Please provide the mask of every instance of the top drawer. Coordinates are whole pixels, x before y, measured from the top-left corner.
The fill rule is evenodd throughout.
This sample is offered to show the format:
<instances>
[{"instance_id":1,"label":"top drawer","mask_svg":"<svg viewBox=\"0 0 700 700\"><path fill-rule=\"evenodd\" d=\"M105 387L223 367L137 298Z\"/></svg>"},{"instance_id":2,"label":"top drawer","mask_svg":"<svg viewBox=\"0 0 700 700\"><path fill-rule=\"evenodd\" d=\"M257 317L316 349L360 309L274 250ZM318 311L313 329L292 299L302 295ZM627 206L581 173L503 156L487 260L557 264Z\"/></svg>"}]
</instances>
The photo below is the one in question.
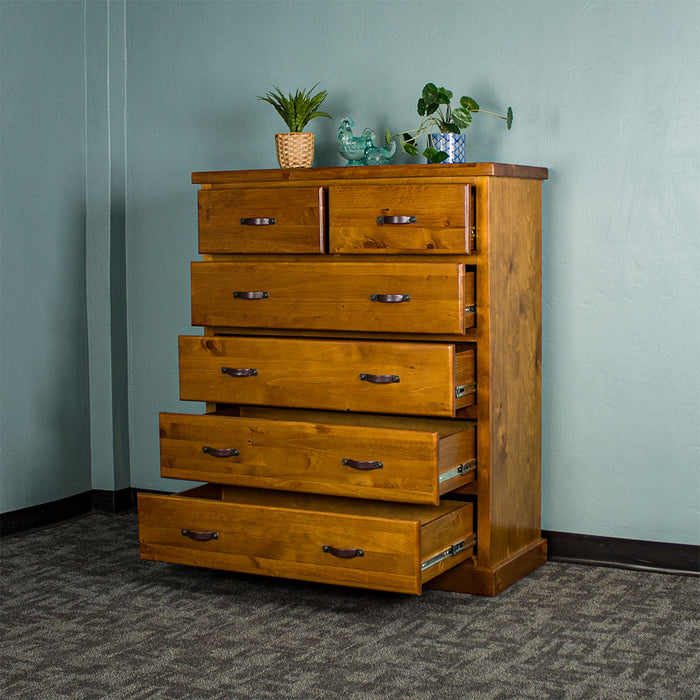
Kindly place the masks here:
<instances>
[{"instance_id":1,"label":"top drawer","mask_svg":"<svg viewBox=\"0 0 700 700\"><path fill-rule=\"evenodd\" d=\"M282 254L325 253L325 218L323 188L312 187L274 188L208 189L198 192L199 253L253 253Z\"/></svg>"},{"instance_id":2,"label":"top drawer","mask_svg":"<svg viewBox=\"0 0 700 700\"><path fill-rule=\"evenodd\" d=\"M470 254L472 250L472 186L462 184L412 184L360 186L342 185L329 187L330 253L359 253Z\"/></svg>"}]
</instances>

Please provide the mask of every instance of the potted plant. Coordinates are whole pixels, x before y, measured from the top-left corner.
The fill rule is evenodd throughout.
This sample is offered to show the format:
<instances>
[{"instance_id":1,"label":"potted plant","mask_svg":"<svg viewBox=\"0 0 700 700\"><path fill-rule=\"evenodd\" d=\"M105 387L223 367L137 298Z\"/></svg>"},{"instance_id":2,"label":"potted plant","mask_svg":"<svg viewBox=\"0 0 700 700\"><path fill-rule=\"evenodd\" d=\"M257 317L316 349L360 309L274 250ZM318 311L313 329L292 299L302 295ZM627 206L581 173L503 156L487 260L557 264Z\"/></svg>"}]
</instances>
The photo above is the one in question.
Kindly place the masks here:
<instances>
[{"instance_id":1,"label":"potted plant","mask_svg":"<svg viewBox=\"0 0 700 700\"><path fill-rule=\"evenodd\" d=\"M302 131L312 119L319 117L333 118L329 114L319 110L327 95L327 90L321 90L313 94L319 83L308 90L299 89L293 94L285 95L278 87L257 98L272 105L282 118L290 131L283 133L277 133L275 137L277 156L280 167L285 168L310 167L313 161L314 151L314 133Z\"/></svg>"},{"instance_id":2,"label":"potted plant","mask_svg":"<svg viewBox=\"0 0 700 700\"><path fill-rule=\"evenodd\" d=\"M417 142L419 137L426 133L427 144L423 154L430 163L453 162L464 162L465 146L465 135L461 132L471 125L473 114L483 112L504 120L508 129L512 127L513 113L509 106L505 116L481 109L473 97L461 96L458 107L452 110L451 103L453 92L429 82L423 89L417 105L417 112L422 119L417 129L391 135L387 129L386 136L387 144L396 136L402 149L408 155L418 156L419 152Z\"/></svg>"}]
</instances>

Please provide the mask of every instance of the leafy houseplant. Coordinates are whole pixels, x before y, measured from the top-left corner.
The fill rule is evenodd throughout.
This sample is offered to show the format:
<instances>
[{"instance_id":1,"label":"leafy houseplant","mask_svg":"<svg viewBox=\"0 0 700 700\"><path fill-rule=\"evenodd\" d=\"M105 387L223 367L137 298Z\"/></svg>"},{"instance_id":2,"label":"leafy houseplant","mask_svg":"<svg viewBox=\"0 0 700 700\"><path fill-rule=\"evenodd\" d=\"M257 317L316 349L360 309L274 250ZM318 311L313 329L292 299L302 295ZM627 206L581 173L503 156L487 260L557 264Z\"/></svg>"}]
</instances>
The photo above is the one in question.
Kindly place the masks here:
<instances>
[{"instance_id":1,"label":"leafy houseplant","mask_svg":"<svg viewBox=\"0 0 700 700\"><path fill-rule=\"evenodd\" d=\"M282 118L290 132L275 134L278 161L281 168L304 167L310 167L313 161L314 143L314 133L303 133L304 129L311 120L318 117L333 118L327 113L320 110L321 105L327 96L327 90L320 90L314 94L314 90L318 87L318 83L309 89L297 89L295 93L286 95L276 86L258 99L271 104Z\"/></svg>"},{"instance_id":2,"label":"leafy houseplant","mask_svg":"<svg viewBox=\"0 0 700 700\"><path fill-rule=\"evenodd\" d=\"M427 133L427 146L422 153L430 163L444 162L448 157L448 153L435 148L433 144L433 132L444 134L459 134L471 125L473 114L481 112L494 116L505 121L508 129L512 126L513 115L512 108L509 107L505 116L481 109L473 97L461 96L458 107L452 110L451 103L453 92L429 82L424 87L417 104L417 112L422 119L417 129L391 135L387 129L386 136L387 144L396 136L403 151L408 154L415 156L419 155L417 141L420 136Z\"/></svg>"}]
</instances>

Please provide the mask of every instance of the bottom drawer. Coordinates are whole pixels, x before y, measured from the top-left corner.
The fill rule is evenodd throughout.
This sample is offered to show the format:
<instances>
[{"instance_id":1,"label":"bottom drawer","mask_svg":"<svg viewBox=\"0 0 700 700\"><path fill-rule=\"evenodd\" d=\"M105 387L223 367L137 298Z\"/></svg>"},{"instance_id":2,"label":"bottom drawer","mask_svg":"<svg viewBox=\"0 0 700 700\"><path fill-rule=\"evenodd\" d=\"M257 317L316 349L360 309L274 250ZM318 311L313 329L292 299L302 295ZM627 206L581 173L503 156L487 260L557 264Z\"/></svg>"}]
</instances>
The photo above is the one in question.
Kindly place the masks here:
<instances>
[{"instance_id":1,"label":"bottom drawer","mask_svg":"<svg viewBox=\"0 0 700 700\"><path fill-rule=\"evenodd\" d=\"M138 494L140 552L143 559L406 593L421 594L423 583L472 556L474 543L472 504L446 501L437 506L422 506L209 485L205 485L174 496Z\"/></svg>"}]
</instances>

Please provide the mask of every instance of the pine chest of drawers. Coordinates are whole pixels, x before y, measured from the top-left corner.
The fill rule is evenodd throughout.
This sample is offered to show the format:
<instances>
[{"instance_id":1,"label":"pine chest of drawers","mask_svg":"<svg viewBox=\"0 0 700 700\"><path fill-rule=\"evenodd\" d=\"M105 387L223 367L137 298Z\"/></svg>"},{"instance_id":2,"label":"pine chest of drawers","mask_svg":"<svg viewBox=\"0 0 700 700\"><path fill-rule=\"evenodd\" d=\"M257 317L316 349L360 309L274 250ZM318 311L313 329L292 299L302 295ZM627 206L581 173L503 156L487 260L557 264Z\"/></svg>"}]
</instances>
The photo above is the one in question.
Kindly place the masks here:
<instances>
[{"instance_id":1,"label":"pine chest of drawers","mask_svg":"<svg viewBox=\"0 0 700 700\"><path fill-rule=\"evenodd\" d=\"M202 486L174 495L139 494L140 552L144 559L418 594L424 586L493 596L546 561L546 547L540 531L541 319L541 184L548 172L542 168L485 163L478 164L353 167L195 173L192 181L199 186L199 249L203 259L191 264L192 324L204 328L203 334L179 338L180 398L205 402L204 415L163 413L160 417L161 476L203 482Z\"/></svg>"}]
</instances>

